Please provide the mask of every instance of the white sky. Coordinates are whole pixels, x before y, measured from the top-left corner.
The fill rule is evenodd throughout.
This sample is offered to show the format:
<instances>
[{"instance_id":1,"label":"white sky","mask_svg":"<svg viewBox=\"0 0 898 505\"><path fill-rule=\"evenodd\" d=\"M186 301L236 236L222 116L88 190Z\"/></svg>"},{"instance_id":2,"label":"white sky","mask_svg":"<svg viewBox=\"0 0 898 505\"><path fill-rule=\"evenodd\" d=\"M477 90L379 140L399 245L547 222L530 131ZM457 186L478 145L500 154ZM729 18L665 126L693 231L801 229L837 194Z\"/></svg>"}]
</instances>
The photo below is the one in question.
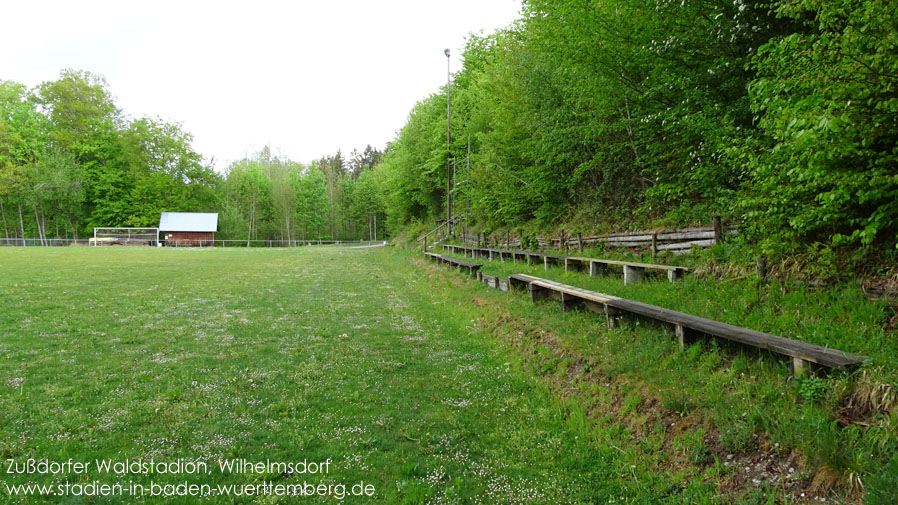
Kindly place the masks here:
<instances>
[{"instance_id":1,"label":"white sky","mask_svg":"<svg viewBox=\"0 0 898 505\"><path fill-rule=\"evenodd\" d=\"M382 149L404 124L414 103L437 91L446 81L445 47L452 51L452 72L458 71L466 34L505 27L518 17L521 0L374 0L214 1L47 1L4 1L0 28L0 79L17 81L30 86L58 78L60 69L73 68L104 75L119 107L131 117L152 116L178 122L195 137L194 148L208 158L214 157L217 170L267 144L276 152L305 163L342 148L345 154L370 144Z\"/></svg>"}]
</instances>

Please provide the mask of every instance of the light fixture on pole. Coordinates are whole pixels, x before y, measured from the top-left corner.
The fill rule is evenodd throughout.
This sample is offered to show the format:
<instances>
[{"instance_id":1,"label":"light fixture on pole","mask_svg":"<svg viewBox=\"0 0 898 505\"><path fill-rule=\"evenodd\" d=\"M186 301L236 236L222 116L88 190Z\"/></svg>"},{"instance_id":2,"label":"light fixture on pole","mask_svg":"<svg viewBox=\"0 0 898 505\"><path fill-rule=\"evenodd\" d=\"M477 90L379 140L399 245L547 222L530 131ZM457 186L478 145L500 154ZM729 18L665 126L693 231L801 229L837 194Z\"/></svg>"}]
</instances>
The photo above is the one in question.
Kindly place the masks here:
<instances>
[{"instance_id":1,"label":"light fixture on pole","mask_svg":"<svg viewBox=\"0 0 898 505\"><path fill-rule=\"evenodd\" d=\"M451 234L451 221L452 217L451 210L451 164L450 160L451 156L450 130L451 120L451 113L450 90L451 85L450 60L450 51L447 47L443 52L447 58L447 234Z\"/></svg>"}]
</instances>

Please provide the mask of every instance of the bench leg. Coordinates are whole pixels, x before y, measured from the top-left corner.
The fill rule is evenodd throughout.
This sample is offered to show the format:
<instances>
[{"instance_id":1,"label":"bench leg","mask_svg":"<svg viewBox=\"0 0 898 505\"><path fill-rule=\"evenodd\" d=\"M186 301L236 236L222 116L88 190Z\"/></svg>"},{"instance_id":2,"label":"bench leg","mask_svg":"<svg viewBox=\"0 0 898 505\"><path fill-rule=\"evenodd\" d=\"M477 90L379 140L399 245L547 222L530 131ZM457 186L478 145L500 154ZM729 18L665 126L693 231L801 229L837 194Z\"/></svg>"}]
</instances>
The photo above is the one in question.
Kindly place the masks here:
<instances>
[{"instance_id":1,"label":"bench leg","mask_svg":"<svg viewBox=\"0 0 898 505\"><path fill-rule=\"evenodd\" d=\"M497 280L497 287L502 291L509 291L509 281L505 279L499 278Z\"/></svg>"},{"instance_id":2,"label":"bench leg","mask_svg":"<svg viewBox=\"0 0 898 505\"><path fill-rule=\"evenodd\" d=\"M608 274L608 268L606 264L598 262L592 261L594 262L590 262L590 277L604 276Z\"/></svg>"},{"instance_id":3,"label":"bench leg","mask_svg":"<svg viewBox=\"0 0 898 505\"><path fill-rule=\"evenodd\" d=\"M563 312L568 312L577 309L583 303L583 299L561 292L561 303Z\"/></svg>"},{"instance_id":4,"label":"bench leg","mask_svg":"<svg viewBox=\"0 0 898 505\"><path fill-rule=\"evenodd\" d=\"M674 327L675 333L677 337L679 346L681 350L685 349L686 341L686 332L684 327L679 324L675 324Z\"/></svg>"},{"instance_id":5,"label":"bench leg","mask_svg":"<svg viewBox=\"0 0 898 505\"><path fill-rule=\"evenodd\" d=\"M626 285L641 282L645 279L645 272L644 268L625 265L624 268L624 285Z\"/></svg>"},{"instance_id":6,"label":"bench leg","mask_svg":"<svg viewBox=\"0 0 898 505\"><path fill-rule=\"evenodd\" d=\"M671 283L672 282L682 279L683 275L683 270L679 269L675 269L677 270L669 270L668 273L668 279Z\"/></svg>"},{"instance_id":7,"label":"bench leg","mask_svg":"<svg viewBox=\"0 0 898 505\"><path fill-rule=\"evenodd\" d=\"M576 271L578 272L583 270L583 265L582 261L578 260L573 260L569 258L565 258L565 271Z\"/></svg>"},{"instance_id":8,"label":"bench leg","mask_svg":"<svg viewBox=\"0 0 898 505\"><path fill-rule=\"evenodd\" d=\"M529 286L531 301L534 302L544 299L548 296L548 290L544 288L535 285L531 283Z\"/></svg>"},{"instance_id":9,"label":"bench leg","mask_svg":"<svg viewBox=\"0 0 898 505\"><path fill-rule=\"evenodd\" d=\"M794 376L799 378L805 376L810 370L811 366L811 362L800 358L794 357L793 360L793 370Z\"/></svg>"},{"instance_id":10,"label":"bench leg","mask_svg":"<svg viewBox=\"0 0 898 505\"><path fill-rule=\"evenodd\" d=\"M614 329L617 325L617 319L619 312L618 310L605 304L604 308L606 319L608 329Z\"/></svg>"}]
</instances>

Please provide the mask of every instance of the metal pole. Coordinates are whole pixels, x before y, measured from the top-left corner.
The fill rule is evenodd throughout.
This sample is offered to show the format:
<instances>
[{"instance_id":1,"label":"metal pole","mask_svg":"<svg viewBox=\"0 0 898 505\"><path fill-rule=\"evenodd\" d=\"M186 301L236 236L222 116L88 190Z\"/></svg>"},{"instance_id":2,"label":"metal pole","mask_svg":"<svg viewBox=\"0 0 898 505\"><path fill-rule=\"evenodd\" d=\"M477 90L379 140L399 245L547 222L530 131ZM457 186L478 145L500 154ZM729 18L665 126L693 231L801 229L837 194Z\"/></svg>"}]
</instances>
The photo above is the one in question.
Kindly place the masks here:
<instances>
[{"instance_id":1,"label":"metal pole","mask_svg":"<svg viewBox=\"0 0 898 505\"><path fill-rule=\"evenodd\" d=\"M452 216L451 211L451 166L450 162L451 154L450 131L451 119L451 108L450 91L451 87L450 58L450 51L448 48L443 52L447 58L447 233L451 235L451 220Z\"/></svg>"},{"instance_id":2,"label":"metal pole","mask_svg":"<svg viewBox=\"0 0 898 505\"><path fill-rule=\"evenodd\" d=\"M467 151L466 160L465 188L465 236L466 234L465 240L467 240L468 226L468 214L470 199L469 200L470 176L470 133L468 133Z\"/></svg>"},{"instance_id":3,"label":"metal pole","mask_svg":"<svg viewBox=\"0 0 898 505\"><path fill-rule=\"evenodd\" d=\"M452 214L454 215L456 214L455 210L456 198L458 189L455 182L456 180L457 164L457 160L453 159L452 168L452 175L453 185L452 192L453 190L452 207Z\"/></svg>"}]
</instances>

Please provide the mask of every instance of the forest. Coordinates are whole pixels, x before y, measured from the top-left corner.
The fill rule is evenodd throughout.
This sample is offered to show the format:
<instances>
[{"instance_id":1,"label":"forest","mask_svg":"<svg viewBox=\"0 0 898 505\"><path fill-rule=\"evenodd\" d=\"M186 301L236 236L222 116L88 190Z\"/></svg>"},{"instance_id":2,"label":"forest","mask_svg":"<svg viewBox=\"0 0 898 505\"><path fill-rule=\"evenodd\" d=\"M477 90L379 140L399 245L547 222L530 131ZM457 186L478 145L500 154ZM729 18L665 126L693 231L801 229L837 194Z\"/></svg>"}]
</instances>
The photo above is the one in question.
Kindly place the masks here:
<instances>
[{"instance_id":1,"label":"forest","mask_svg":"<svg viewBox=\"0 0 898 505\"><path fill-rule=\"evenodd\" d=\"M561 227L586 230L705 222L717 214L741 228L745 236L771 253L826 248L878 251L895 249L898 219L898 12L889 1L818 0L677 2L526 0L522 18L506 31L468 38L463 69L454 76L452 87L451 157L465 169L470 134L470 169L457 176L457 210L469 206L474 220L486 228ZM396 140L390 145L378 174L385 182L387 212L393 226L445 214L446 162L446 89L419 102Z\"/></svg>"},{"instance_id":2,"label":"forest","mask_svg":"<svg viewBox=\"0 0 898 505\"><path fill-rule=\"evenodd\" d=\"M898 228L898 11L887 0L671 1L602 1L525 0L518 21L494 34L468 36L463 67L453 74L451 86L422 99L410 112L406 123L387 147L326 156L308 165L273 156L267 148L216 173L191 146L191 136L178 125L151 118L131 119L116 107L102 77L71 70L33 89L5 80L0 88L0 207L5 235L80 237L95 226L149 226L162 210L220 211L222 239L368 238L373 218L379 215L381 234L429 228L446 215L447 167L454 167L455 216L467 214L474 229L602 230L704 223L719 215L768 253L837 249L871 252L895 251ZM446 143L447 91L451 91L451 146Z\"/></svg>"},{"instance_id":3,"label":"forest","mask_svg":"<svg viewBox=\"0 0 898 505\"><path fill-rule=\"evenodd\" d=\"M192 148L192 136L178 125L155 118L130 118L116 106L104 78L84 71L64 70L57 81L46 82L33 89L12 81L0 81L0 217L4 237L63 238L75 239L89 235L94 227L157 227L161 211L220 212L220 239L254 240L369 239L378 211L384 220L379 191L369 170L381 160L382 152L370 146L346 156L339 151L306 165L275 156L267 146L257 153L230 164L221 174L214 170L211 162Z\"/></svg>"}]
</instances>

